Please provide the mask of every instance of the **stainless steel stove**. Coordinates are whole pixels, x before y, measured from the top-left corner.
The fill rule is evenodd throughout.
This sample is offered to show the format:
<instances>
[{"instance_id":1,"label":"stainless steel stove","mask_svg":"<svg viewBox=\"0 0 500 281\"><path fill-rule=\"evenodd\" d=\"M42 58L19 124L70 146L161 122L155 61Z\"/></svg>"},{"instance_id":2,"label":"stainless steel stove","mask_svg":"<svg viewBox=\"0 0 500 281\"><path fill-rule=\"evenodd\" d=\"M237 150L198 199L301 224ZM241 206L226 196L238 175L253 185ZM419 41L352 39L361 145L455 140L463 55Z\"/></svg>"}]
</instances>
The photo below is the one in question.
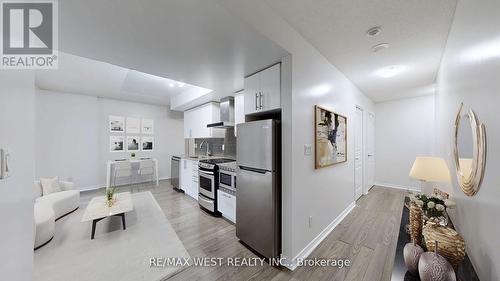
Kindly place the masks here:
<instances>
[{"instance_id":1,"label":"stainless steel stove","mask_svg":"<svg viewBox=\"0 0 500 281\"><path fill-rule=\"evenodd\" d=\"M199 194L198 201L200 206L209 212L214 215L220 215L217 209L217 191L219 187L219 168L226 169L228 163L234 163L235 167L237 162L233 159L223 158L215 158L213 159L199 160Z\"/></svg>"}]
</instances>

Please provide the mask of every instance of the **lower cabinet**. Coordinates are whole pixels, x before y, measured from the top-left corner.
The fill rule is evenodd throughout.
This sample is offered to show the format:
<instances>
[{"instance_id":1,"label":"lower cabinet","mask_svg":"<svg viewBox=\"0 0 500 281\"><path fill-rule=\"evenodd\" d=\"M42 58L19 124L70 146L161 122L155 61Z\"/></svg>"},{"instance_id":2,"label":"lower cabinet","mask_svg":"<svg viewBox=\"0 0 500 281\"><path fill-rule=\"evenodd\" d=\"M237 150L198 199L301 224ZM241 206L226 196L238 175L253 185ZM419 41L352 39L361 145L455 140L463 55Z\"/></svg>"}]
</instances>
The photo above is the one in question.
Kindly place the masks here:
<instances>
[{"instance_id":1,"label":"lower cabinet","mask_svg":"<svg viewBox=\"0 0 500 281\"><path fill-rule=\"evenodd\" d=\"M234 223L236 223L236 197L231 194L224 192L219 189L217 192L217 197L218 211L222 213L223 216Z\"/></svg>"},{"instance_id":2,"label":"lower cabinet","mask_svg":"<svg viewBox=\"0 0 500 281\"><path fill-rule=\"evenodd\" d=\"M198 161L195 161L187 159L181 159L180 168L180 187L186 194L195 199L198 200Z\"/></svg>"}]
</instances>

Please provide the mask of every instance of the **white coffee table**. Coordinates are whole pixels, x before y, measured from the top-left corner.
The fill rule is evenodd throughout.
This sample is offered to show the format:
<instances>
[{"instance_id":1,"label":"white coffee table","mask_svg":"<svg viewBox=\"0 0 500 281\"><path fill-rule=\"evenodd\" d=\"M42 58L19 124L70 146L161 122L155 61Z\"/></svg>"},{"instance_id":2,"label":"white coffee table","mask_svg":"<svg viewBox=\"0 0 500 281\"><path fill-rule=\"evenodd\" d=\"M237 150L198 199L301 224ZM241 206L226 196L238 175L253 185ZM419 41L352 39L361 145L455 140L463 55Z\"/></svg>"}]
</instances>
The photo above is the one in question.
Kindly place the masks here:
<instances>
[{"instance_id":1,"label":"white coffee table","mask_svg":"<svg viewBox=\"0 0 500 281\"><path fill-rule=\"evenodd\" d=\"M116 199L114 204L110 207L107 206L106 197L104 196L95 197L91 200L86 209L81 221L83 222L92 221L92 226L91 239L94 239L95 235L95 230L97 222L105 218L113 216L118 216L122 218L122 222L123 230L127 229L126 228L125 217L125 213L130 212L134 210L131 194L130 192L120 193L114 195Z\"/></svg>"}]
</instances>

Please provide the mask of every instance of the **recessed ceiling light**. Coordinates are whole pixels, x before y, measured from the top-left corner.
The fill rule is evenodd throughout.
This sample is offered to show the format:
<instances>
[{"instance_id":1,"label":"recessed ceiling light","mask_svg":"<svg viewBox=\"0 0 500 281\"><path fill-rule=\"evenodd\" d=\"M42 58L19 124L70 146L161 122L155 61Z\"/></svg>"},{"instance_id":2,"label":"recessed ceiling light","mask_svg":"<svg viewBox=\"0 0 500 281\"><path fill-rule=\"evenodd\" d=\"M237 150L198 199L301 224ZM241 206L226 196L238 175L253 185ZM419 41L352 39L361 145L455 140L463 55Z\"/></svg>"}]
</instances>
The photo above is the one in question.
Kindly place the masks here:
<instances>
[{"instance_id":1,"label":"recessed ceiling light","mask_svg":"<svg viewBox=\"0 0 500 281\"><path fill-rule=\"evenodd\" d=\"M174 87L174 83L170 82L172 83L169 83L169 87L172 87L170 88Z\"/></svg>"},{"instance_id":2,"label":"recessed ceiling light","mask_svg":"<svg viewBox=\"0 0 500 281\"><path fill-rule=\"evenodd\" d=\"M373 27L367 30L366 34L368 34L366 35L370 37L374 37L378 35L379 35L382 30L381 26L377 26Z\"/></svg>"},{"instance_id":3,"label":"recessed ceiling light","mask_svg":"<svg viewBox=\"0 0 500 281\"><path fill-rule=\"evenodd\" d=\"M185 85L185 83L183 82L179 82L178 85L178 87L184 87Z\"/></svg>"},{"instance_id":4,"label":"recessed ceiling light","mask_svg":"<svg viewBox=\"0 0 500 281\"><path fill-rule=\"evenodd\" d=\"M381 77L385 78L389 78L394 76L406 70L409 67L402 65L392 65L390 66L384 67L375 71L375 74Z\"/></svg>"},{"instance_id":5,"label":"recessed ceiling light","mask_svg":"<svg viewBox=\"0 0 500 281\"><path fill-rule=\"evenodd\" d=\"M376 45L375 44L372 48L372 51L375 52L377 52L381 50L386 49L391 45L387 43L381 43Z\"/></svg>"}]
</instances>

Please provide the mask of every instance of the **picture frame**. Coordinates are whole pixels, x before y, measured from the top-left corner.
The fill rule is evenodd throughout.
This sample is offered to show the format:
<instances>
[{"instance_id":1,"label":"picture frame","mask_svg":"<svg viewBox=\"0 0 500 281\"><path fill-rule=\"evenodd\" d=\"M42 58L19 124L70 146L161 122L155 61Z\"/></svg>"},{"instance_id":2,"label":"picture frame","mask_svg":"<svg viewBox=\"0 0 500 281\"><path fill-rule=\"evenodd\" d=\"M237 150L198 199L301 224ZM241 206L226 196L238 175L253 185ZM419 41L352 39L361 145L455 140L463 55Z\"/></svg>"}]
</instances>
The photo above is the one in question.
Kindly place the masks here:
<instances>
[{"instance_id":1,"label":"picture frame","mask_svg":"<svg viewBox=\"0 0 500 281\"><path fill-rule=\"evenodd\" d=\"M148 151L150 152L154 150L155 145L154 141L154 137L144 137L144 135L141 139L141 151Z\"/></svg>"},{"instance_id":2,"label":"picture frame","mask_svg":"<svg viewBox=\"0 0 500 281\"><path fill-rule=\"evenodd\" d=\"M125 118L122 116L118 116L110 115L109 118L109 131L112 133L124 133L125 131Z\"/></svg>"},{"instance_id":3,"label":"picture frame","mask_svg":"<svg viewBox=\"0 0 500 281\"><path fill-rule=\"evenodd\" d=\"M124 140L125 140L124 136L110 136L109 141L109 146L110 152L123 152L125 151L124 146Z\"/></svg>"},{"instance_id":4,"label":"picture frame","mask_svg":"<svg viewBox=\"0 0 500 281\"><path fill-rule=\"evenodd\" d=\"M315 169L323 168L342 163L347 162L347 156L348 152L347 147L347 126L348 122L347 117L320 106L316 105L314 108L314 127L315 149Z\"/></svg>"},{"instance_id":5,"label":"picture frame","mask_svg":"<svg viewBox=\"0 0 500 281\"><path fill-rule=\"evenodd\" d=\"M141 122L140 118L128 117L126 119L126 133L129 134L140 134L141 130Z\"/></svg>"},{"instance_id":6,"label":"picture frame","mask_svg":"<svg viewBox=\"0 0 500 281\"><path fill-rule=\"evenodd\" d=\"M148 134L150 135L154 134L154 121L153 119L149 119L143 118L142 121L141 130L142 134Z\"/></svg>"},{"instance_id":7,"label":"picture frame","mask_svg":"<svg viewBox=\"0 0 500 281\"><path fill-rule=\"evenodd\" d=\"M127 136L126 149L127 152L135 152L140 151L141 141L140 137L138 136Z\"/></svg>"}]
</instances>

